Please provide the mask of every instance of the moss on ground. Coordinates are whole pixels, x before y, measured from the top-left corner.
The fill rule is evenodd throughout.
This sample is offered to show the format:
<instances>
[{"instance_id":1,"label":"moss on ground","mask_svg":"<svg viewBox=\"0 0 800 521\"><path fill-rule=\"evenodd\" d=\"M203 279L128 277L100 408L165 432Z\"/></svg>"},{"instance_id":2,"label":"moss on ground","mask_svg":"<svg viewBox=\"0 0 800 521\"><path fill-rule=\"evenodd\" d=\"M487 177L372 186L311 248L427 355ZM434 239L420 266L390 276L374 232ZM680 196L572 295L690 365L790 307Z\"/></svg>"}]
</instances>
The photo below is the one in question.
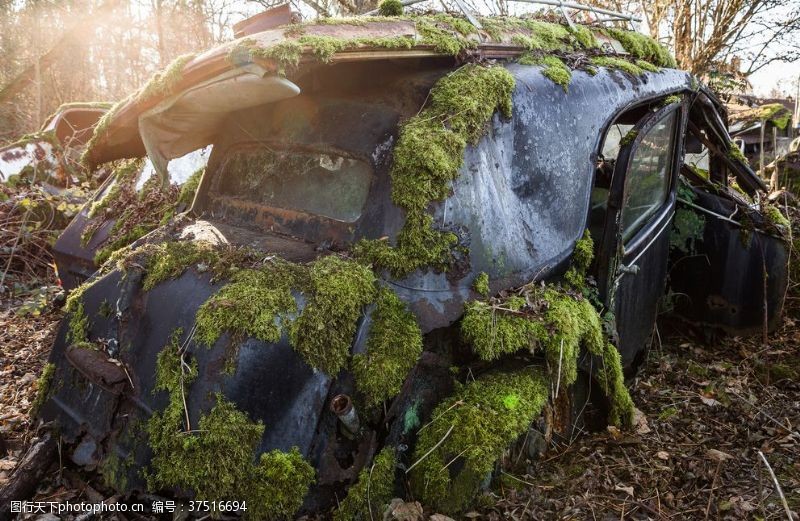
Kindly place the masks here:
<instances>
[{"instance_id":1,"label":"moss on ground","mask_svg":"<svg viewBox=\"0 0 800 521\"><path fill-rule=\"evenodd\" d=\"M422 335L420 329L413 315L393 291L387 288L380 288L367 341L366 353L353 355L352 370L358 391L365 397L365 406L374 406L397 395L407 375L416 363L423 350Z\"/></svg>"},{"instance_id":2,"label":"moss on ground","mask_svg":"<svg viewBox=\"0 0 800 521\"><path fill-rule=\"evenodd\" d=\"M335 256L328 256L317 260L310 265L309 276L309 288L306 304L299 317L292 323L289 331L291 343L296 351L313 367L318 368L330 375L336 375L347 363L351 344L355 333L359 316L363 307L376 299L375 276L369 268L352 261L345 260Z\"/></svg>"},{"instance_id":3,"label":"moss on ground","mask_svg":"<svg viewBox=\"0 0 800 521\"><path fill-rule=\"evenodd\" d=\"M35 417L38 413L51 393L56 366L52 363L47 363L42 370L41 374L37 382L37 390L36 395L32 403L30 411L30 416Z\"/></svg>"},{"instance_id":4,"label":"moss on ground","mask_svg":"<svg viewBox=\"0 0 800 521\"><path fill-rule=\"evenodd\" d=\"M433 507L445 512L457 512L475 497L481 484L492 470L495 462L509 445L524 433L547 401L548 388L545 376L529 367L512 373L492 373L462 386L433 410L431 423L420 429L411 473L413 494Z\"/></svg>"},{"instance_id":5,"label":"moss on ground","mask_svg":"<svg viewBox=\"0 0 800 521\"><path fill-rule=\"evenodd\" d=\"M333 514L334 521L367 521L373 519L382 519L385 510L394 497L394 487L396 460L393 447L385 447L374 459L373 464L362 469L355 484L351 486L346 497L339 505Z\"/></svg>"},{"instance_id":6,"label":"moss on ground","mask_svg":"<svg viewBox=\"0 0 800 521\"><path fill-rule=\"evenodd\" d=\"M220 394L216 394L216 405L202 416L196 426L186 425L184 402L188 387L197 376L197 366L182 349L180 341L181 332L177 330L158 357L155 391L167 391L170 401L164 410L155 412L146 425L153 454L150 471L147 478L150 490L177 487L194 492L196 500L245 500L248 508L245 517L251 519L271 519L288 517L298 510L308 489L314 478L314 469L295 448L288 452L274 451L262 453L255 463L253 457L264 431L264 424L253 422Z\"/></svg>"},{"instance_id":7,"label":"moss on ground","mask_svg":"<svg viewBox=\"0 0 800 521\"><path fill-rule=\"evenodd\" d=\"M391 172L393 201L406 211L406 219L394 245L382 240L361 240L354 248L355 255L372 263L376 268L384 268L400 278L417 269L427 267L445 269L449 266L457 239L454 234L434 229L432 216L427 211L430 204L445 199L450 192L450 182L457 178L467 144L475 144L484 133L487 125L496 109L509 118L511 114L511 95L515 85L513 76L501 66L488 66L468 64L438 81L431 92L429 105L416 116L403 125L398 142L395 147Z\"/></svg>"}]
</instances>

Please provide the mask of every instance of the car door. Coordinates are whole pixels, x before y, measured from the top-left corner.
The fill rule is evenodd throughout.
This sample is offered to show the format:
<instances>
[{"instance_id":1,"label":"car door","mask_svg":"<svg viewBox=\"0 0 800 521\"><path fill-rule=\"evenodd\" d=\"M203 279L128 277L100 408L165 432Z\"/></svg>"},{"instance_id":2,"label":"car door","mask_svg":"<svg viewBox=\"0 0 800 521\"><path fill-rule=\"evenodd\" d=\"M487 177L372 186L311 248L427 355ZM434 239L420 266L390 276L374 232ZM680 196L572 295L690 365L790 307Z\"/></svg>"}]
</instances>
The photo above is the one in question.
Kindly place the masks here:
<instances>
[{"instance_id":1,"label":"car door","mask_svg":"<svg viewBox=\"0 0 800 521\"><path fill-rule=\"evenodd\" d=\"M685 122L685 108L683 103L672 103L656 111L647 113L622 140L609 190L608 207L598 262L598 286L603 303L612 314L617 336L616 341L625 369L631 372L642 361L652 335L660 299L665 285L669 247L669 229L675 210L675 188Z\"/></svg>"}]
</instances>

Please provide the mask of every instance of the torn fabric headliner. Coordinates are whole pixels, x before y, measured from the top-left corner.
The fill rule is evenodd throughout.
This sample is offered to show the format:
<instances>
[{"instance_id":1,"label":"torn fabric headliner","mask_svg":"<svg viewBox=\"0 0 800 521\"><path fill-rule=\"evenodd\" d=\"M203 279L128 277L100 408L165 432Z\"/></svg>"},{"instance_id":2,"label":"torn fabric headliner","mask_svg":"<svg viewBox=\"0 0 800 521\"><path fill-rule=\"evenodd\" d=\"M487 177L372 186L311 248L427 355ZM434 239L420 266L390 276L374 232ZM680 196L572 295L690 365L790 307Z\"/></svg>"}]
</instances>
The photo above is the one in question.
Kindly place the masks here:
<instances>
[{"instance_id":1,"label":"torn fabric headliner","mask_svg":"<svg viewBox=\"0 0 800 521\"><path fill-rule=\"evenodd\" d=\"M228 42L195 57L184 66L181 76L170 94L157 96L142 100L133 95L114 109L109 123L96 138L96 143L87 153L86 158L89 164L94 165L121 158L142 156L146 150L139 131L140 116L165 100L232 71L240 70L245 71L255 63L268 72L277 73L280 65L273 60L256 57L246 63L235 63L230 56L230 51L245 40L260 48L269 48L281 43L296 41L302 36L334 37L344 39L358 39L407 37L417 43L408 49L392 49L362 46L342 51L333 56L331 62L410 58L440 57L449 55L435 51L432 45L422 43L423 37L413 20L369 17L352 22L312 24L280 27ZM479 58L513 58L529 50L515 38L523 34L520 30L502 31L499 39L490 42L487 36L470 35L476 46L470 53ZM320 64L306 47L299 67L286 76L290 80L308 71L309 65ZM623 47L617 41L597 33L595 35L605 48L624 55ZM210 141L198 142L198 148L207 145ZM297 27L302 27L302 31L292 30Z\"/></svg>"}]
</instances>

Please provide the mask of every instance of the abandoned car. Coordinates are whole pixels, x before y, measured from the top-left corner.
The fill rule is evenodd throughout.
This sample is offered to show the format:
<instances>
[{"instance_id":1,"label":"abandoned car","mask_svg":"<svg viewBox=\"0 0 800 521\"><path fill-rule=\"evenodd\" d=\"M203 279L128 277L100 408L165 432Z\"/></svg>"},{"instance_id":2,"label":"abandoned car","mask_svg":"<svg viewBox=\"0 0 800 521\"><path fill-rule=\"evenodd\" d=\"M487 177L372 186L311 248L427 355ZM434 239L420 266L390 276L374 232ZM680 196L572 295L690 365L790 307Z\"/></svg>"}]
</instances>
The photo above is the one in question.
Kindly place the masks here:
<instances>
[{"instance_id":1,"label":"abandoned car","mask_svg":"<svg viewBox=\"0 0 800 521\"><path fill-rule=\"evenodd\" d=\"M187 209L193 198L196 187L210 153L210 147L206 147L170 161L168 165L169 186L165 187L158 181L152 162L145 158L120 161L104 182L66 227L53 246L53 252L58 280L63 290L70 291L88 279L115 251L127 246L167 221L173 216Z\"/></svg>"},{"instance_id":2,"label":"abandoned car","mask_svg":"<svg viewBox=\"0 0 800 521\"><path fill-rule=\"evenodd\" d=\"M95 102L75 102L61 105L45 122L40 131L23 137L16 141L0 148L0 182L12 183L24 180L31 182L35 181L54 191L82 182L80 159L84 147L92 135L93 128L110 107L111 103Z\"/></svg>"},{"instance_id":3,"label":"abandoned car","mask_svg":"<svg viewBox=\"0 0 800 521\"><path fill-rule=\"evenodd\" d=\"M480 18L481 30L460 17L441 14L320 21L269 29L173 64L141 95L120 104L97 130L85 158L96 165L146 152L165 187L170 160L211 144L213 148L190 209L112 256L97 273L72 293L41 386L38 417L56 425L71 461L102 473L108 485L123 493L142 492L214 502L214 510L234 510L254 519L277 519L303 512L331 512L336 519L376 519L393 497L414 497L440 512L459 512L489 484L498 467L533 457L547 444L604 421L623 426L632 423L633 405L624 383L644 362L668 279L675 312L691 322L735 332L776 325L787 283L783 225L760 200L765 187L730 141L723 107L656 43L635 32L519 18Z\"/></svg>"}]
</instances>

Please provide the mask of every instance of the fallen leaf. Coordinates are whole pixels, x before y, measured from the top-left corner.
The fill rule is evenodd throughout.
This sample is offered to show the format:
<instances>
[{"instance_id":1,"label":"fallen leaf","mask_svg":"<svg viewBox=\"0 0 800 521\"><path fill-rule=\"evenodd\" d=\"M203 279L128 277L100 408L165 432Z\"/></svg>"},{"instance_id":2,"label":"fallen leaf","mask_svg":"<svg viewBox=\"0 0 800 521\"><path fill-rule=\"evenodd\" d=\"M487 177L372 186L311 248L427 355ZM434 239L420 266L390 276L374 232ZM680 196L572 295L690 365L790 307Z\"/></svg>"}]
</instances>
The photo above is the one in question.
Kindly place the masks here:
<instances>
[{"instance_id":1,"label":"fallen leaf","mask_svg":"<svg viewBox=\"0 0 800 521\"><path fill-rule=\"evenodd\" d=\"M618 484L614 487L616 491L621 491L625 492L628 496L634 497L634 490L632 486L626 486Z\"/></svg>"},{"instance_id":2,"label":"fallen leaf","mask_svg":"<svg viewBox=\"0 0 800 521\"><path fill-rule=\"evenodd\" d=\"M712 398L706 397L702 395L699 395L702 402L706 405L712 407L719 405L720 405L720 402Z\"/></svg>"},{"instance_id":3,"label":"fallen leaf","mask_svg":"<svg viewBox=\"0 0 800 521\"><path fill-rule=\"evenodd\" d=\"M706 453L707 458L717 462L721 462L734 458L730 454L720 451L716 449L708 449Z\"/></svg>"},{"instance_id":4,"label":"fallen leaf","mask_svg":"<svg viewBox=\"0 0 800 521\"><path fill-rule=\"evenodd\" d=\"M662 460L668 460L670 457L669 453L665 451L659 451L656 453L656 457Z\"/></svg>"},{"instance_id":5,"label":"fallen leaf","mask_svg":"<svg viewBox=\"0 0 800 521\"><path fill-rule=\"evenodd\" d=\"M636 433L642 435L650 433L651 429L648 424L647 419L644 413L637 408L634 408L634 417L633 421L636 426Z\"/></svg>"}]
</instances>

